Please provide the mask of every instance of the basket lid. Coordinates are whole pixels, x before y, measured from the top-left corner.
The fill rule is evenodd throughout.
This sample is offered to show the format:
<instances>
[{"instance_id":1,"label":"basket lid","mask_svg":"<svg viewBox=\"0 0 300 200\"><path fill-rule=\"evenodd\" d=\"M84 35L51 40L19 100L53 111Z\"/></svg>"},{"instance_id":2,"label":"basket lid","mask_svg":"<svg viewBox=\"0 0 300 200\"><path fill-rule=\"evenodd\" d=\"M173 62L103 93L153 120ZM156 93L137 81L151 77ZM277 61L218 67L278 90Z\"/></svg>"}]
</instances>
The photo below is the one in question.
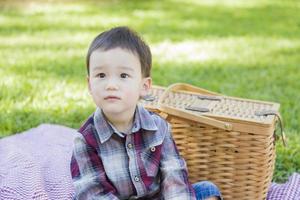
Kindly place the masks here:
<instances>
[{"instance_id":1,"label":"basket lid","mask_svg":"<svg viewBox=\"0 0 300 200\"><path fill-rule=\"evenodd\" d=\"M173 108L178 111L178 116L182 116L183 112L189 114L185 116L199 117L203 116L215 118L249 123L253 123L265 125L274 123L275 116L278 112L280 105L277 103L232 97L223 95L190 85L188 84L178 83L172 85L166 89L162 87L156 86L151 90L147 100L143 100L144 106L153 109ZM171 113L176 115L176 112Z\"/></svg>"}]
</instances>

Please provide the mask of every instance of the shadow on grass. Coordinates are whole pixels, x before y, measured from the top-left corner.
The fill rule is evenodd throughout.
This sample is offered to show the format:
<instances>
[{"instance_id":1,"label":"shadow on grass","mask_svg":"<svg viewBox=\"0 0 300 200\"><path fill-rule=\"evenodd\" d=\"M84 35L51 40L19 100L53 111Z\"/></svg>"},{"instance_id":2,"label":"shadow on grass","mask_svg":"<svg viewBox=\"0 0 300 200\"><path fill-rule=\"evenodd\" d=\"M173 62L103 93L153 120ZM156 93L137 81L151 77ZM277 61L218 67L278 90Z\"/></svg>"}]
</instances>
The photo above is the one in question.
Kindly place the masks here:
<instances>
[{"instance_id":1,"label":"shadow on grass","mask_svg":"<svg viewBox=\"0 0 300 200\"><path fill-rule=\"evenodd\" d=\"M272 4L263 6L243 7L210 6L184 2L176 3L172 1L167 2L157 1L84 1L86 2L77 1L74 3L68 1L64 1L56 6L55 3L49 5L44 8L41 6L30 12L20 6L11 7L9 11L4 3L0 4L1 15L10 19L8 23L2 23L0 31L0 36L24 33L55 32L66 32L70 33L87 32L99 32L108 27L119 24L126 24L133 27L143 34L153 42L158 42L165 39L176 41L182 41L183 38L196 39L207 37L248 36L281 37L297 38L300 33L300 23L295 18L299 17L298 7L291 2L284 4ZM43 3L34 3L38 5Z\"/></svg>"}]
</instances>

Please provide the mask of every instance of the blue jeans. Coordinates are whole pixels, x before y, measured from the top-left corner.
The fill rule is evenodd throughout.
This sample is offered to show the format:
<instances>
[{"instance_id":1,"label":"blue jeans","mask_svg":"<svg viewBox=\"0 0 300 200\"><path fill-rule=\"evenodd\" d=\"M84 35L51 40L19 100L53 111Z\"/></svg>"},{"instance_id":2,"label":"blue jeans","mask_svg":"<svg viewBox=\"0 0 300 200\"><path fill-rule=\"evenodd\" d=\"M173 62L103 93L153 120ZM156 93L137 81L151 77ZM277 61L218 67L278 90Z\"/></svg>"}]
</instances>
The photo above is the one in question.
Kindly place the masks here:
<instances>
[{"instance_id":1,"label":"blue jeans","mask_svg":"<svg viewBox=\"0 0 300 200\"><path fill-rule=\"evenodd\" d=\"M207 198L215 196L220 198L218 199L222 199L221 193L219 189L216 185L211 182L207 181L200 181L202 182L198 182L192 185L196 194L196 199L199 200L203 200Z\"/></svg>"}]
</instances>

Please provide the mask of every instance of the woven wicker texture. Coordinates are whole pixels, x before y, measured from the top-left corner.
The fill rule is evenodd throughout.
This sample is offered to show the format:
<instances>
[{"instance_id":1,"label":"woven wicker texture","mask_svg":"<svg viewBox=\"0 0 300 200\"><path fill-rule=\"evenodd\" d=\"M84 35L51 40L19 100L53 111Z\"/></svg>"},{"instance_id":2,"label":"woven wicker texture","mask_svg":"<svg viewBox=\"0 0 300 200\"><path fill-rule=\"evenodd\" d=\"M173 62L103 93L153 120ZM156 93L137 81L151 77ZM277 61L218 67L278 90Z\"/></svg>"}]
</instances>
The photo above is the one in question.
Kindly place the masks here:
<instances>
[{"instance_id":1,"label":"woven wicker texture","mask_svg":"<svg viewBox=\"0 0 300 200\"><path fill-rule=\"evenodd\" d=\"M277 112L279 108L279 104L269 102L255 101L244 99L229 97L184 84L176 84L168 88L154 87L151 92L151 96L155 96L155 100L150 103L146 101L141 101L147 108L156 112L166 119L172 126L172 132L180 153L186 160L189 172L189 178L192 183L204 180L209 180L214 182L221 189L224 199L265 199L272 177L274 168L275 156L274 134L276 119L275 115L264 115L258 116L257 113L268 113Z\"/></svg>"},{"instance_id":2,"label":"woven wicker texture","mask_svg":"<svg viewBox=\"0 0 300 200\"><path fill-rule=\"evenodd\" d=\"M276 104L259 102L251 101L243 99L232 98L228 97L218 96L209 100L210 96L199 95L191 93L172 92L168 94L163 103L175 108L183 110L190 109L200 109L200 111L193 111L194 114L199 115L203 115L207 112L206 116L223 117L241 120L244 120L262 123L270 123L274 116L259 116L254 113L260 111L272 110L277 109Z\"/></svg>"}]
</instances>

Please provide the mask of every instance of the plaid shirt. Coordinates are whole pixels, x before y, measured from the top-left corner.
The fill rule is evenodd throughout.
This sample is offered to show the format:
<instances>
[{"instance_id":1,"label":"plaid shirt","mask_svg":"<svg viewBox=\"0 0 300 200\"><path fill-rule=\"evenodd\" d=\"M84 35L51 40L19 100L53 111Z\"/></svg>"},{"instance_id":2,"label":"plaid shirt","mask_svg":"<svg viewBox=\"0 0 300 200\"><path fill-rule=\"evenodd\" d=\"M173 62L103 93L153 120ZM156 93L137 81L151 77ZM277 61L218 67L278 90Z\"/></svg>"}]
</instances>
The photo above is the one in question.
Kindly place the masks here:
<instances>
[{"instance_id":1,"label":"plaid shirt","mask_svg":"<svg viewBox=\"0 0 300 200\"><path fill-rule=\"evenodd\" d=\"M137 106L134 118L133 126L130 133L124 134L119 132L106 121L101 110L97 108L95 112L79 130L81 135L74 140L75 144L71 164L71 170L73 181L75 188L75 199L86 199L112 200L117 199L164 200L195 200L195 194L191 185L188 181L188 175L185 161L180 157L177 149L171 134L170 127L168 123L157 115L148 111L141 106Z\"/></svg>"}]
</instances>

